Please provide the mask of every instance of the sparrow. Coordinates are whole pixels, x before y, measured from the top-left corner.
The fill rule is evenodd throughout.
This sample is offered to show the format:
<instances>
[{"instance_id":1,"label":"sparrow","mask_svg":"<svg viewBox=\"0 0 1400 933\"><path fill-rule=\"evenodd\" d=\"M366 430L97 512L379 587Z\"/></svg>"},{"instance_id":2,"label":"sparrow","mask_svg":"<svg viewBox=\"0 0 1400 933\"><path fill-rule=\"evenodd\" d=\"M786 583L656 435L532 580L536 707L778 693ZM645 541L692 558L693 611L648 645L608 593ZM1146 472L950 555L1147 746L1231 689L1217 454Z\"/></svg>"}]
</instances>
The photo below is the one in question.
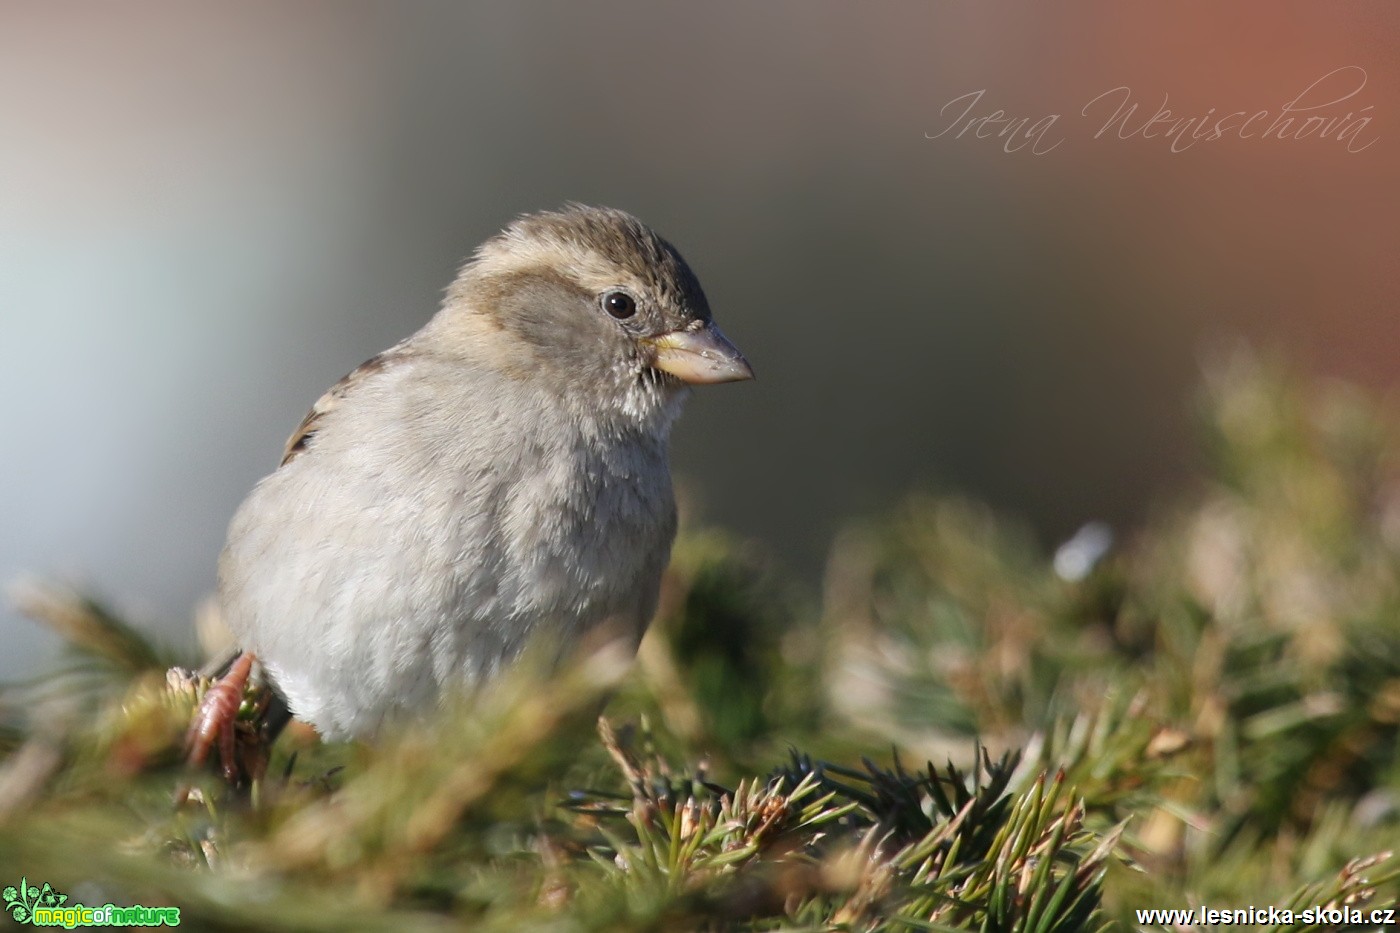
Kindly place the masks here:
<instances>
[{"instance_id":1,"label":"sparrow","mask_svg":"<svg viewBox=\"0 0 1400 933\"><path fill-rule=\"evenodd\" d=\"M191 760L202 761L216 741L229 768L234 714L256 661L297 716L327 739L372 737L386 722L430 708L449 691L490 680L536 642L561 656L602 625L639 642L653 614L677 525L667 441L691 385L752 379L751 365L717 327L699 281L674 246L633 216L615 209L571 205L521 217L481 245L461 269L436 314L416 333L361 365L324 394L289 439L277 469L257 483L232 519L218 569L218 597L223 617L242 650L225 678L209 690L190 734Z\"/></svg>"}]
</instances>

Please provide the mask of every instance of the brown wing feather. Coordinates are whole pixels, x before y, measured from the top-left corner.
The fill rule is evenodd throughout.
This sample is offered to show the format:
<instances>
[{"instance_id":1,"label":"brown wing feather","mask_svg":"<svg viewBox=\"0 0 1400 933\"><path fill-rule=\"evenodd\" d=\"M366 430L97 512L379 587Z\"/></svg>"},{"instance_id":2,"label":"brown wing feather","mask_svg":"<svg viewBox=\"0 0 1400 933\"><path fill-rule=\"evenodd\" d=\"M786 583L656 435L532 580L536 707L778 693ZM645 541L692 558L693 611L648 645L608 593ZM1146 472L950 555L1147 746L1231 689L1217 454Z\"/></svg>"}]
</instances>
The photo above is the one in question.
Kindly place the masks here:
<instances>
[{"instance_id":1,"label":"brown wing feather","mask_svg":"<svg viewBox=\"0 0 1400 933\"><path fill-rule=\"evenodd\" d=\"M396 347L373 356L342 378L317 400L287 442L279 465L284 466L307 449L313 437L319 429L324 418L339 405L341 401L355 386L366 378L384 369L398 353Z\"/></svg>"}]
</instances>

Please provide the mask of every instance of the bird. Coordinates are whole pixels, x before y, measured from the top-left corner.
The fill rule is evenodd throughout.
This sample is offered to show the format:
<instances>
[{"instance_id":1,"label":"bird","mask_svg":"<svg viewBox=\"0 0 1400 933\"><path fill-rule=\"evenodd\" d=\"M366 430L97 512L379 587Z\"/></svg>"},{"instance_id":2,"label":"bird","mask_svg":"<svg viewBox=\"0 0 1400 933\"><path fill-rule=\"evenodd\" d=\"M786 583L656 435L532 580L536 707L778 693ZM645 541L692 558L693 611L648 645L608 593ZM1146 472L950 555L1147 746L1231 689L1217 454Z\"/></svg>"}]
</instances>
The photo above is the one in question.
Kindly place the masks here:
<instances>
[{"instance_id":1,"label":"bird","mask_svg":"<svg viewBox=\"0 0 1400 933\"><path fill-rule=\"evenodd\" d=\"M624 210L574 204L520 216L478 247L451 284L440 307L420 330L356 368L323 395L288 439L279 466L255 485L232 518L218 567L218 606L241 651L206 694L188 735L190 761L201 763L216 744L232 777L233 716L256 663L292 713L328 740L371 738L391 722L429 709L450 692L494 679L534 643L560 657L604 626L638 643L654 614L677 523L668 452L670 432L691 386L753 379L750 363L717 326L697 276L671 243Z\"/></svg>"}]
</instances>

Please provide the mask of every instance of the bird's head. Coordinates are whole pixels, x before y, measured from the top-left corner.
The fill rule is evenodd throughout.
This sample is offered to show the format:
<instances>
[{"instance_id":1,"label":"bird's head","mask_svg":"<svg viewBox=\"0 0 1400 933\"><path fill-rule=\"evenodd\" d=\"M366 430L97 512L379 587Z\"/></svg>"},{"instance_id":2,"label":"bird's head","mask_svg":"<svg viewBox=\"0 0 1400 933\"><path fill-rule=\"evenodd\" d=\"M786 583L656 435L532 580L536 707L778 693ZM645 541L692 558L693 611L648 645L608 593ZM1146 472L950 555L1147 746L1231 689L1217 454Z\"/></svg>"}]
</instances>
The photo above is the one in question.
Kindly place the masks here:
<instances>
[{"instance_id":1,"label":"bird's head","mask_svg":"<svg viewBox=\"0 0 1400 933\"><path fill-rule=\"evenodd\" d=\"M642 416L668 406L687 385L752 379L750 364L715 325L699 281L675 248L639 220L619 210L571 205L562 210L524 215L483 244L460 272L433 327L464 346L470 341L473 358L480 359L484 350L489 360L516 378L541 381L590 405L614 406Z\"/></svg>"}]
</instances>

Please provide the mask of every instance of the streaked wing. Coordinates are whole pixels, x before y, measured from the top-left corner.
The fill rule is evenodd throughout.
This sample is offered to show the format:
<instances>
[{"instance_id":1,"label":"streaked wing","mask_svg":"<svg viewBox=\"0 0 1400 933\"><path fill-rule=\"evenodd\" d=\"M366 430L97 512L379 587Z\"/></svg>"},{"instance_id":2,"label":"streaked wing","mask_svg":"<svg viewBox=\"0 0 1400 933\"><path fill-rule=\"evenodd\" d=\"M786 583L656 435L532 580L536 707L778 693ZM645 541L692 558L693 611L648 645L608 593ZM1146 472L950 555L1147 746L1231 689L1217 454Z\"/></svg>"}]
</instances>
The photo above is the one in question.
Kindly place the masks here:
<instances>
[{"instance_id":1,"label":"streaked wing","mask_svg":"<svg viewBox=\"0 0 1400 933\"><path fill-rule=\"evenodd\" d=\"M383 370L404 355L401 344L370 358L341 379L319 398L286 443L279 466L284 466L306 450L328 414L341 404L342 400L366 379Z\"/></svg>"}]
</instances>

